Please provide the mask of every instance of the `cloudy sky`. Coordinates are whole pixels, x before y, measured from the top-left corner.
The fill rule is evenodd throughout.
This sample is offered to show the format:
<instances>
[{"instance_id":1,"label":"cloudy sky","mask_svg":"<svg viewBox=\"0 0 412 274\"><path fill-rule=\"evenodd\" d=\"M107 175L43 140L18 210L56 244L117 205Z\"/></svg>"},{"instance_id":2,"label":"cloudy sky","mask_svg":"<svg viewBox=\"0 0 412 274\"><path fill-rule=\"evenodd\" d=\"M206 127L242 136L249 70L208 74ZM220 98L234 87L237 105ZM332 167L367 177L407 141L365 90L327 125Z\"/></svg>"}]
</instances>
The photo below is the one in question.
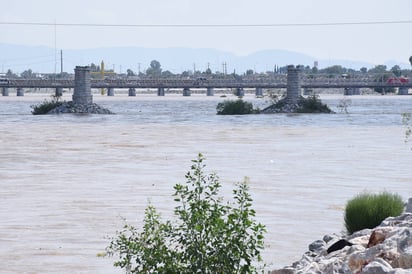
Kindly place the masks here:
<instances>
[{"instance_id":1,"label":"cloudy sky","mask_svg":"<svg viewBox=\"0 0 412 274\"><path fill-rule=\"evenodd\" d=\"M246 55L260 50L271 49L284 49L304 53L320 59L338 59L361 60L377 64L390 60L406 63L412 54L412 0L346 0L342 1L322 0L296 0L292 1L262 0L210 0L206 1L190 0L120 0L116 1L98 0L0 0L0 44L43 45L60 49L73 49L126 46L165 48L172 47L213 48L232 52L238 55ZM351 23L388 22L384 24L353 24ZM23 25L9 23L29 23ZM35 26L30 23L43 23ZM406 20L410 23L398 23ZM97 24L92 26L86 24Z\"/></svg>"}]
</instances>

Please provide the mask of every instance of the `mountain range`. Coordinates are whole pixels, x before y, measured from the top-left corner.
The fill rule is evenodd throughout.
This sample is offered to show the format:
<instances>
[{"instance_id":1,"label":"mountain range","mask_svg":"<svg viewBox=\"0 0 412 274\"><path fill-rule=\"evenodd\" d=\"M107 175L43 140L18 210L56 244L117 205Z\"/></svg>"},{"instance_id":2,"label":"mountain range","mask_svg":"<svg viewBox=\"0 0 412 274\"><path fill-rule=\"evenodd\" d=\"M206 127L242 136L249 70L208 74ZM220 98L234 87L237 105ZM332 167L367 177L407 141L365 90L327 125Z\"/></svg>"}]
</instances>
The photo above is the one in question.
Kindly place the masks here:
<instances>
[{"instance_id":1,"label":"mountain range","mask_svg":"<svg viewBox=\"0 0 412 274\"><path fill-rule=\"evenodd\" d=\"M124 72L128 69L144 72L149 67L152 60L159 61L163 70L168 70L174 73L179 73L183 71L204 71L209 67L213 72L226 70L227 73L243 73L250 68L257 72L273 71L275 66L280 67L291 64L308 66L312 67L316 61L319 68L335 65L340 65L344 67L358 69L362 67L372 68L376 65L364 61L342 60L335 59L327 60L322 60L315 57L300 53L286 50L263 50L244 56L239 56L232 53L214 49L200 48L154 48L132 47L121 47L86 49L77 49L57 50L53 48L42 46L31 46L4 44L0 44L0 58L1 68L3 73L10 69L14 72L19 73L30 68L33 72L48 73L64 71L73 72L75 66L95 64L100 65L103 60L106 69L113 69L118 73ZM384 64L389 68L398 65L405 69L411 66L407 63L400 63L396 61L389 61Z\"/></svg>"}]
</instances>

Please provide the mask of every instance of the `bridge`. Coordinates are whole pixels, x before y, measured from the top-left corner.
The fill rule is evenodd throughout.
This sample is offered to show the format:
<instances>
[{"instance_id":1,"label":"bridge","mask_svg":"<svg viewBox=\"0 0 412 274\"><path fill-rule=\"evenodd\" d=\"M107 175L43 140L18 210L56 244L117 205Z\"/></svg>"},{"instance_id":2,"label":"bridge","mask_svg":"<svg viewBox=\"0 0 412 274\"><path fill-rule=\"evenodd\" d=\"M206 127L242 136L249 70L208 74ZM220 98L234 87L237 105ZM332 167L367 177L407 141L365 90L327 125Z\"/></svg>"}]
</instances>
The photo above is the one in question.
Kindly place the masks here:
<instances>
[{"instance_id":1,"label":"bridge","mask_svg":"<svg viewBox=\"0 0 412 274\"><path fill-rule=\"evenodd\" d=\"M206 89L209 96L213 94L213 89L237 89L241 91L244 89L256 89L256 95L262 95L264 89L284 89L288 87L288 76L284 74L262 77L229 77L217 79L215 78L196 78L190 79L176 78L166 79L162 78L152 79L91 79L90 84L91 88L108 90L108 95L114 95L114 89L129 89L129 95L133 95L134 89L157 89L160 96L164 95L164 89L183 89L183 94L190 94L190 89ZM305 74L300 71L298 77L300 88L305 89L311 89L320 88L324 89L337 88L341 88L345 90L358 90L361 88L399 88L399 94L408 94L408 89L412 87L412 81L376 81L376 76L370 75L339 75ZM57 94L61 93L64 88L74 88L76 84L74 79L9 79L0 81L0 86L3 90L3 96L7 96L9 88L17 89L17 96L24 96L24 88L48 89L55 88Z\"/></svg>"}]
</instances>

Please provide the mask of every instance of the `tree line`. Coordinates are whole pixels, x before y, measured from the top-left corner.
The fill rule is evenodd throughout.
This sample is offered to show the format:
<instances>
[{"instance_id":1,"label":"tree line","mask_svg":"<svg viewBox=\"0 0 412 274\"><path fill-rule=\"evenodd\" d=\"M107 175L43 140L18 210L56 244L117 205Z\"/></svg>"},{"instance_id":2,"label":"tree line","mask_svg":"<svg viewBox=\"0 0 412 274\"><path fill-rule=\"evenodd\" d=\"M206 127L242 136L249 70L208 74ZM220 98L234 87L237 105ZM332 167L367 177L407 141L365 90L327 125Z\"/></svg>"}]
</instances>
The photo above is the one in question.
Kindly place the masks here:
<instances>
[{"instance_id":1,"label":"tree line","mask_svg":"<svg viewBox=\"0 0 412 274\"><path fill-rule=\"evenodd\" d=\"M186 70L179 73L173 73L168 70L163 70L160 62L156 60L152 60L147 68L142 71L136 72L129 68L125 73L115 73L114 70L105 70L101 73L101 67L93 63L90 64L91 71L93 77L97 78L103 75L111 77L144 77L159 78L182 77L195 77L193 76L210 78L223 77L240 77L244 76L248 77L259 76L269 76L277 74L287 74L287 66L274 66L273 70L264 72L257 72L252 69L248 69L242 74L237 74L235 70L231 73L219 71L214 72L209 68L203 71L197 70ZM387 79L392 76L400 77L411 75L411 69L402 69L399 65L395 65L391 68L389 68L385 65L377 65L372 68L363 67L358 70L344 67L340 65L334 65L320 69L315 66L303 66L303 72L310 75L313 74L340 75L367 74L382 74ZM25 79L46 78L53 78L60 79L70 77L70 74L66 72L53 74L54 73L46 74L33 73L32 69L28 69L19 74L15 73L10 69L6 72L5 77L10 78L21 78ZM412 67L412 56L408 59Z\"/></svg>"}]
</instances>

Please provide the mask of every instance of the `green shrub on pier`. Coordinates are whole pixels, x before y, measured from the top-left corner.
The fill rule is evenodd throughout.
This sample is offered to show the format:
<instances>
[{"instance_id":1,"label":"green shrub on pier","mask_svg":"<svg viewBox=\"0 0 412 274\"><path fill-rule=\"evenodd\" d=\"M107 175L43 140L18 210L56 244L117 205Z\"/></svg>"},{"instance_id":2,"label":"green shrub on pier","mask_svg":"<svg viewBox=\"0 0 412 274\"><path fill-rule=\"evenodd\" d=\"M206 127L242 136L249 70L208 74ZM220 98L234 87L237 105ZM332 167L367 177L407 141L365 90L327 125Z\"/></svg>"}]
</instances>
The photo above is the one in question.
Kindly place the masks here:
<instances>
[{"instance_id":1,"label":"green shrub on pier","mask_svg":"<svg viewBox=\"0 0 412 274\"><path fill-rule=\"evenodd\" d=\"M345 214L344 218L347 231L350 234L363 229L377 227L385 218L392 216L399 216L402 212L404 208L404 204L401 197L397 194L393 194L386 192L378 194L361 194L348 201L345 210Z\"/></svg>"},{"instance_id":2,"label":"green shrub on pier","mask_svg":"<svg viewBox=\"0 0 412 274\"><path fill-rule=\"evenodd\" d=\"M320 96L314 95L306 98L302 97L300 99L298 103L298 107L296 110L297 113L330 113L333 111L325 104L323 104L319 97Z\"/></svg>"},{"instance_id":3,"label":"green shrub on pier","mask_svg":"<svg viewBox=\"0 0 412 274\"><path fill-rule=\"evenodd\" d=\"M39 115L46 114L53 109L63 104L62 103L60 100L60 96L52 96L50 100L45 99L43 102L36 105L32 105L31 108L33 109L32 112L33 115Z\"/></svg>"},{"instance_id":4,"label":"green shrub on pier","mask_svg":"<svg viewBox=\"0 0 412 274\"><path fill-rule=\"evenodd\" d=\"M259 109L254 109L252 103L241 100L243 99L239 99L237 100L226 100L223 102L218 103L217 108L216 106L217 114L220 115L240 115L251 114L255 114L259 113Z\"/></svg>"}]
</instances>

